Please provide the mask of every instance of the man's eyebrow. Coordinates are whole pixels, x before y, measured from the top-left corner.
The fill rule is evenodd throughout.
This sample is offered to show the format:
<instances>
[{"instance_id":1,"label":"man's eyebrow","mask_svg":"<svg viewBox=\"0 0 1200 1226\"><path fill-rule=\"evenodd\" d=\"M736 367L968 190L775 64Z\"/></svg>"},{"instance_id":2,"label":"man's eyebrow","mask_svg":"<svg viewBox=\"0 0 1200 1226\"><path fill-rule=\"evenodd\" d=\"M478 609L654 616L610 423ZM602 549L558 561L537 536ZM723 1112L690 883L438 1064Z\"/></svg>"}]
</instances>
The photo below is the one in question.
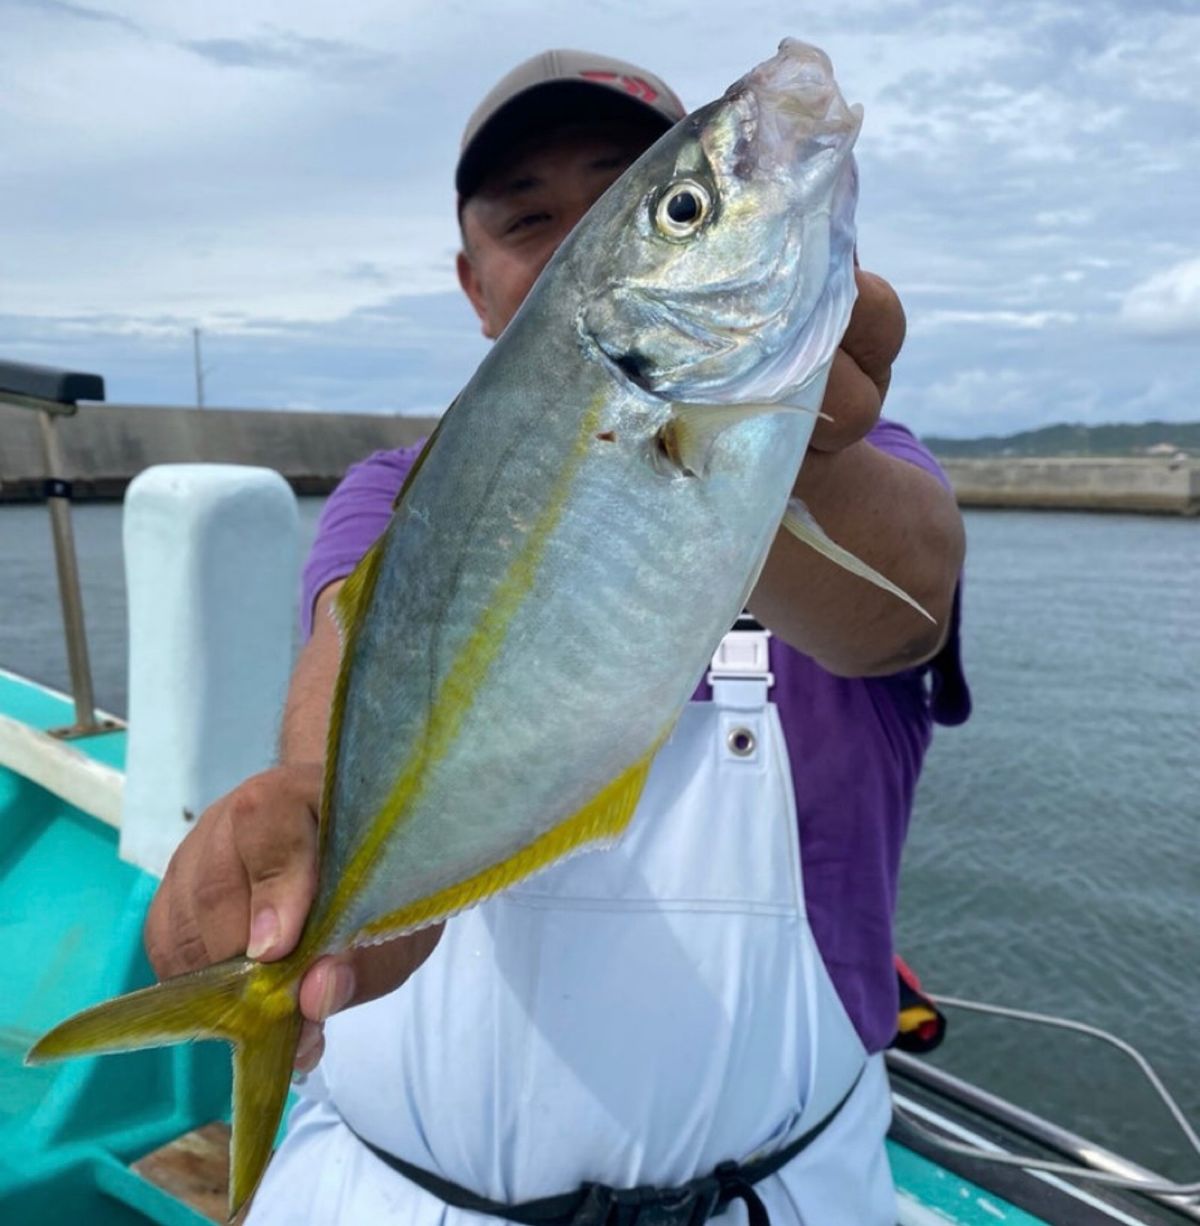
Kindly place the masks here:
<instances>
[{"instance_id":1,"label":"man's eyebrow","mask_svg":"<svg viewBox=\"0 0 1200 1226\"><path fill-rule=\"evenodd\" d=\"M497 194L503 196L518 195L543 185L545 180L542 176L532 172L528 172L523 174L519 174L503 183Z\"/></svg>"}]
</instances>

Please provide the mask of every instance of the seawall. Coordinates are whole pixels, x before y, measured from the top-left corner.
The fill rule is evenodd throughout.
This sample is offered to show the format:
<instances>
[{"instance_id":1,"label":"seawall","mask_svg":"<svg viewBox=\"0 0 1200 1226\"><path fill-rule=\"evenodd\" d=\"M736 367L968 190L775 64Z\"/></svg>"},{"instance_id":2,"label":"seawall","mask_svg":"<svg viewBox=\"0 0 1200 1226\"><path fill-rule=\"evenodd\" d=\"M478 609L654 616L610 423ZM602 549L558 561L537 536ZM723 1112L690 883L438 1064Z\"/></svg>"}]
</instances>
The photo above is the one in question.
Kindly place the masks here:
<instances>
[{"instance_id":1,"label":"seawall","mask_svg":"<svg viewBox=\"0 0 1200 1226\"><path fill-rule=\"evenodd\" d=\"M103 403L83 405L75 415L59 419L58 431L67 474L74 482L77 499L119 499L132 477L154 463L217 462L267 466L280 472L299 494L328 493L350 465L376 450L408 445L431 433L435 419L388 415L176 408ZM40 499L45 470L40 432L34 412L0 404L0 502Z\"/></svg>"},{"instance_id":2,"label":"seawall","mask_svg":"<svg viewBox=\"0 0 1200 1226\"><path fill-rule=\"evenodd\" d=\"M327 494L350 465L376 450L408 445L431 433L436 419L389 415L183 408L86 403L75 416L60 419L59 432L66 468L79 499L119 499L131 479L144 468L157 463L205 461L259 465L277 469L300 494ZM1097 510L1200 515L1200 460L1183 458L1005 458L942 460L962 506ZM34 412L0 404L0 502L40 499L45 472L40 433Z\"/></svg>"},{"instance_id":3,"label":"seawall","mask_svg":"<svg viewBox=\"0 0 1200 1226\"><path fill-rule=\"evenodd\" d=\"M1164 457L1108 458L1065 457L1044 458L945 459L941 461L955 489L960 505L968 507L1067 509L1191 515L1200 514L1200 460Z\"/></svg>"}]
</instances>

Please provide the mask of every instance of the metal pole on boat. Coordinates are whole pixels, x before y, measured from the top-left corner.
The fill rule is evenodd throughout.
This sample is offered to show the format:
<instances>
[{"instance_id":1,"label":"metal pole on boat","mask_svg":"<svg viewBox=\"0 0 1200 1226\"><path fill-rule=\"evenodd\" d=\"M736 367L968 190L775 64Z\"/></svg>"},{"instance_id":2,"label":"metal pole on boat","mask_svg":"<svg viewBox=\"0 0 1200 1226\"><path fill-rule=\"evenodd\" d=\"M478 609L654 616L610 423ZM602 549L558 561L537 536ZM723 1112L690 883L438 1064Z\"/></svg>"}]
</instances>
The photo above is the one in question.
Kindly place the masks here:
<instances>
[{"instance_id":1,"label":"metal pole on boat","mask_svg":"<svg viewBox=\"0 0 1200 1226\"><path fill-rule=\"evenodd\" d=\"M194 367L196 390L196 402L197 408L205 408L204 381L204 371L201 354L201 329L196 326L193 330Z\"/></svg>"},{"instance_id":2,"label":"metal pole on boat","mask_svg":"<svg viewBox=\"0 0 1200 1226\"><path fill-rule=\"evenodd\" d=\"M39 411L38 416L42 437L47 470L46 493L51 519L68 661L75 707L75 723L68 733L78 735L100 731L100 726L95 716L95 706L81 590L70 509L70 482L66 479L55 419L51 412Z\"/></svg>"},{"instance_id":3,"label":"metal pole on boat","mask_svg":"<svg viewBox=\"0 0 1200 1226\"><path fill-rule=\"evenodd\" d=\"M36 411L40 425L46 469L44 491L50 511L68 659L75 709L75 723L69 727L51 730L53 735L65 738L99 733L121 726L113 721L96 719L81 590L70 511L73 486L67 476L57 432L56 417L76 414L79 400L104 400L104 385L101 377L22 363L0 362L0 403Z\"/></svg>"}]
</instances>

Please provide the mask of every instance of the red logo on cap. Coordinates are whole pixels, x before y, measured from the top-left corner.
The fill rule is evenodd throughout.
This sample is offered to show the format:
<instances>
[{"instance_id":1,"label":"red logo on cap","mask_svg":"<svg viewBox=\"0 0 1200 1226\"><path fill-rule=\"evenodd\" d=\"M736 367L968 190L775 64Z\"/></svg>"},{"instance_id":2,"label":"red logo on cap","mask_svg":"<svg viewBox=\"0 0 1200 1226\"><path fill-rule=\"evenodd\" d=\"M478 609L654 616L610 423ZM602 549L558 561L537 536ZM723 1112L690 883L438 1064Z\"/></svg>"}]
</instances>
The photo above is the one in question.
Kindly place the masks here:
<instances>
[{"instance_id":1,"label":"red logo on cap","mask_svg":"<svg viewBox=\"0 0 1200 1226\"><path fill-rule=\"evenodd\" d=\"M644 79L602 70L586 70L579 74L586 79L624 89L629 94L648 104L652 104L659 96L658 90Z\"/></svg>"}]
</instances>

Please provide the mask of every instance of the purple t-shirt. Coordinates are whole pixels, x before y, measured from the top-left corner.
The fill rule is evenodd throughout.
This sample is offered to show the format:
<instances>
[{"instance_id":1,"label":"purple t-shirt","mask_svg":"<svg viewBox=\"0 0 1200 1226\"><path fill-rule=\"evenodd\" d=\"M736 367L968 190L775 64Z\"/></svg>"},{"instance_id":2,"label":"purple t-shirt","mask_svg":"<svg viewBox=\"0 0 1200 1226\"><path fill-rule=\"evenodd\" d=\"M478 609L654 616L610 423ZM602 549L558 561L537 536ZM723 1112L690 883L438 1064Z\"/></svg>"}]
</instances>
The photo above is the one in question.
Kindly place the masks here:
<instances>
[{"instance_id":1,"label":"purple t-shirt","mask_svg":"<svg viewBox=\"0 0 1200 1226\"><path fill-rule=\"evenodd\" d=\"M931 663L882 678L841 679L775 637L770 642L770 660L776 683L771 696L777 705L792 768L802 856L806 905L815 939L841 999L868 1051L880 1051L891 1042L897 1027L898 998L893 959L893 925L901 851L910 818L915 788L934 722L950 725L964 722L971 709L959 653L959 600L956 594L951 630L945 647ZM379 452L351 467L324 507L315 541L304 569L301 614L306 637L311 631L314 600L327 584L346 577L390 521L394 497L422 447ZM904 426L882 419L868 437L878 449L914 464L949 484L934 458ZM702 684L696 698L711 697Z\"/></svg>"}]
</instances>

